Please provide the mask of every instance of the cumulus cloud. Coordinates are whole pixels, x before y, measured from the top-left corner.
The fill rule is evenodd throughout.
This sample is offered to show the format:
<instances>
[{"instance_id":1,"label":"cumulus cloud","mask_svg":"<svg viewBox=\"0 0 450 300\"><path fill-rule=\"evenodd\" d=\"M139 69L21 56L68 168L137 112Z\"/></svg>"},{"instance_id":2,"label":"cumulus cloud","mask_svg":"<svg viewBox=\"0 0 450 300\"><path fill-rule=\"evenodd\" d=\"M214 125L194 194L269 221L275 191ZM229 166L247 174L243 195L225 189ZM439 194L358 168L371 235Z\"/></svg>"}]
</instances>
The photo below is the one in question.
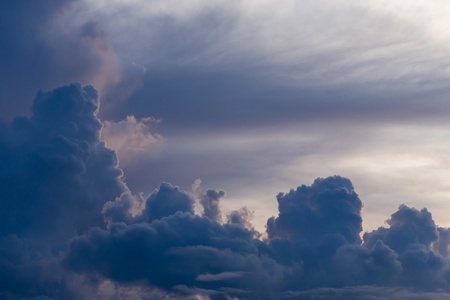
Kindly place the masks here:
<instances>
[{"instance_id":1,"label":"cumulus cloud","mask_svg":"<svg viewBox=\"0 0 450 300\"><path fill-rule=\"evenodd\" d=\"M260 233L256 230L251 222L253 218L253 212L248 209L248 208L244 206L238 210L231 211L231 212L227 214L227 223L232 224L236 224L241 226L251 231L254 237L260 237L262 233Z\"/></svg>"},{"instance_id":2,"label":"cumulus cloud","mask_svg":"<svg viewBox=\"0 0 450 300\"><path fill-rule=\"evenodd\" d=\"M439 233L439 238L433 245L433 249L438 253L443 256L443 257L448 258L450 254L450 229L446 228L438 227L437 229Z\"/></svg>"},{"instance_id":3,"label":"cumulus cloud","mask_svg":"<svg viewBox=\"0 0 450 300\"><path fill-rule=\"evenodd\" d=\"M115 222L126 222L131 223L148 222L172 215L178 212L188 212L192 214L194 213L194 199L188 194L180 190L179 187L173 186L169 183L161 183L158 189L155 190L145 201L143 208L137 212L135 208L133 214L133 208L139 207L143 199L132 195L127 191L113 201L106 203L103 210L105 217L110 223Z\"/></svg>"},{"instance_id":4,"label":"cumulus cloud","mask_svg":"<svg viewBox=\"0 0 450 300\"><path fill-rule=\"evenodd\" d=\"M215 221L220 223L222 219L219 203L220 199L225 196L225 192L221 190L220 191L212 190L208 190L201 200L200 201L200 202L203 207L203 215Z\"/></svg>"},{"instance_id":5,"label":"cumulus cloud","mask_svg":"<svg viewBox=\"0 0 450 300\"><path fill-rule=\"evenodd\" d=\"M70 298L76 294L63 279L65 275L59 264L61 252L65 247L67 240L96 226L105 228L104 216L101 212L105 203L113 200L129 189L121 180L122 172L118 167L116 155L100 139L101 121L95 116L98 109L98 92L91 86L83 87L79 84L72 84L47 92L39 91L31 108L33 114L31 118L17 117L10 123L1 120L0 127L0 248L2 252L1 267L2 280L1 295L7 298L47 296L55 298Z\"/></svg>"},{"instance_id":6,"label":"cumulus cloud","mask_svg":"<svg viewBox=\"0 0 450 300\"><path fill-rule=\"evenodd\" d=\"M2 120L0 127L0 280L0 296L5 299L42 297L75 299L144 297L150 299L167 297L191 299L196 296L212 299L311 299L319 297L345 299L374 297L439 299L450 294L450 266L448 262L448 229L438 227L427 209L417 209L403 205L386 221L387 226L366 233L360 239L363 205L350 180L339 176L316 179L310 186L302 185L286 193L277 194L279 213L267 221L266 239L256 234L250 221L252 213L245 208L228 213L226 223L221 223L219 201L226 194L220 190L208 190L201 201L204 210L202 215L195 214L193 195L169 183L163 183L147 197L132 194L125 183L114 151L107 148L100 138L101 122L96 116L99 96L93 87L73 84L47 92L39 91L32 107L32 118L18 117L9 123Z\"/></svg>"},{"instance_id":7,"label":"cumulus cloud","mask_svg":"<svg viewBox=\"0 0 450 300\"><path fill-rule=\"evenodd\" d=\"M390 227L364 234L364 243L360 240L362 203L349 180L338 176L316 179L311 186L301 186L287 194L278 194L279 215L268 220L268 236L267 240L259 240L248 227L246 209L229 214L227 224L221 224L206 214L198 216L178 205L158 218L137 218L128 223L112 223L108 229L93 228L88 235L74 239L65 262L67 267L76 272L94 274L128 285L139 284L144 280L150 285L181 296L196 293L207 295L212 299L220 299L225 296L249 299L268 299L279 298L306 299L319 295L325 296L330 292L329 288L342 289L337 299L355 298L370 294L369 286L376 287L374 296L384 290L394 295L400 293L391 287L416 288L437 295L448 289L447 265L444 259L430 248L440 239L430 213L425 209L421 211L402 205L387 223ZM179 203L183 193L187 198L189 194L168 185L161 187L171 191L152 198L162 202ZM404 226L410 234L406 237L397 236L394 242L404 244L405 248L399 248L385 237L401 233ZM211 190L209 197L205 195L204 201L217 198L222 193ZM145 204L151 206L154 199ZM115 245L115 251L111 250L111 245ZM180 195L175 198L171 193Z\"/></svg>"},{"instance_id":8,"label":"cumulus cloud","mask_svg":"<svg viewBox=\"0 0 450 300\"><path fill-rule=\"evenodd\" d=\"M360 239L359 235L362 230L362 220L361 215L362 203L355 191L350 180L340 177L331 177L324 179L316 179L312 186L308 187L304 185L292 190L287 194L280 193L277 197L279 208L279 217L269 219L267 226L270 238L286 238L312 240L320 238L327 234L333 233L344 238L350 243L359 243Z\"/></svg>"},{"instance_id":9,"label":"cumulus cloud","mask_svg":"<svg viewBox=\"0 0 450 300\"><path fill-rule=\"evenodd\" d=\"M3 122L0 129L1 148L0 197L2 199L0 213L1 233L24 235L35 233L47 233L52 236L64 234L66 230L86 231L93 226L105 227L101 211L105 202L113 200L128 188L120 179L122 172L117 166L117 159L114 151L108 149L100 139L99 133L102 125L95 113L98 108L98 93L92 86L83 87L79 84L73 84L48 92L40 91L37 95L32 107L33 116L31 118L17 117L10 124Z\"/></svg>"}]
</instances>

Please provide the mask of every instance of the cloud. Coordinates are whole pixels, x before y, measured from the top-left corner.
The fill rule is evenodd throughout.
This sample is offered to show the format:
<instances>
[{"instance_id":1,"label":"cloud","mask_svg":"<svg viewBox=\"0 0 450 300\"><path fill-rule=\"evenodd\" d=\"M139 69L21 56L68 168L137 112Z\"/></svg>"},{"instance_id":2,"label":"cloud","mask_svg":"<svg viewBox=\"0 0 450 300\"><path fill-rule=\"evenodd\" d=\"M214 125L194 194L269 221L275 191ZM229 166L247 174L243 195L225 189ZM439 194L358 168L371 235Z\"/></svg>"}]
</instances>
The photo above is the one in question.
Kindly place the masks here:
<instances>
[{"instance_id":1,"label":"cloud","mask_svg":"<svg viewBox=\"0 0 450 300\"><path fill-rule=\"evenodd\" d=\"M446 228L438 227L437 229L439 233L439 238L433 245L433 249L438 253L443 256L443 257L448 258L450 253L450 229Z\"/></svg>"},{"instance_id":2,"label":"cloud","mask_svg":"<svg viewBox=\"0 0 450 300\"><path fill-rule=\"evenodd\" d=\"M298 292L292 291L285 292L283 299L300 299L304 300L313 299L346 299L350 300L355 299L385 300L392 299L403 299L401 300L418 299L443 300L448 298L448 294L444 292L422 292L414 291L414 289L392 288L380 287L369 285L371 286L361 286L341 288L321 288Z\"/></svg>"},{"instance_id":3,"label":"cloud","mask_svg":"<svg viewBox=\"0 0 450 300\"><path fill-rule=\"evenodd\" d=\"M201 274L197 276L196 280L199 281L220 281L228 279L237 278L241 277L245 274L242 272L222 272L224 273L214 274Z\"/></svg>"},{"instance_id":4,"label":"cloud","mask_svg":"<svg viewBox=\"0 0 450 300\"><path fill-rule=\"evenodd\" d=\"M410 245L422 245L429 250L433 242L437 241L439 237L439 233L430 213L429 213L427 209L418 210L414 208L410 208L405 205L400 205L398 211L392 215L390 219L385 222L391 227L387 228L382 227L369 233L364 233L364 242L369 247L373 246L373 242L380 240L384 242L399 253L406 251Z\"/></svg>"},{"instance_id":5,"label":"cloud","mask_svg":"<svg viewBox=\"0 0 450 300\"><path fill-rule=\"evenodd\" d=\"M200 199L200 203L203 207L203 216L205 216L219 223L221 223L222 218L220 209L219 204L220 199L225 196L225 192L221 190L220 191L212 190L208 190L201 200Z\"/></svg>"},{"instance_id":6,"label":"cloud","mask_svg":"<svg viewBox=\"0 0 450 300\"><path fill-rule=\"evenodd\" d=\"M448 261L448 228L437 227L428 209L417 209L403 205L386 222L387 226L365 233L360 240L363 204L349 179L338 176L317 179L309 186L303 185L277 196L279 214L268 220L265 238L256 233L250 221L251 213L245 207L227 214L227 223L220 223L219 201L226 193L220 190L208 190L202 200L204 208L203 215L196 215L192 195L169 183L162 183L148 196L132 194L125 183L114 151L106 147L100 136L102 125L96 114L98 110L98 93L93 87L73 84L47 92L39 92L33 104L31 117L17 117L10 123L1 120L0 129L0 223L0 296L4 298L32 298L38 297L84 299L115 296L121 298L139 297L158 298L168 297L189 299L197 296L219 299L230 297L241 299L308 299L316 297L341 299L364 298L442 298L450 292L450 275Z\"/></svg>"},{"instance_id":7,"label":"cloud","mask_svg":"<svg viewBox=\"0 0 450 300\"><path fill-rule=\"evenodd\" d=\"M435 242L437 245L446 243L446 237L444 233L443 240L439 242L439 231L433 220L431 215L426 209L418 210L414 208L410 208L404 205L400 205L398 211L392 215L390 219L385 222L391 226L388 228L381 228L364 234L364 246L372 248L374 241L381 241L398 253L398 259L402 266L403 270L398 280L403 285L420 287L426 289L447 288L449 279L447 262L442 256L432 250L432 246Z\"/></svg>"},{"instance_id":8,"label":"cloud","mask_svg":"<svg viewBox=\"0 0 450 300\"><path fill-rule=\"evenodd\" d=\"M246 215L244 210L234 212L228 216L229 223L221 224L206 215L199 216L188 210L174 209L156 218L137 218L128 223L111 223L108 229L93 228L88 235L73 239L65 263L69 269L78 272L98 275L128 285L138 284L144 280L151 286L162 289L169 293L179 293L183 294L198 293L214 298L225 296L250 299L294 298L307 299L311 289L317 289L326 295L327 288L342 288L343 293L335 299L345 299L350 295L356 297L370 294L369 285L388 292L391 287L417 288L421 291L431 291L437 295L442 290L448 290L447 267L445 260L430 248L439 238L430 214L425 208L421 211L402 205L387 223L391 227L364 234L364 244L359 237L361 230L361 202L348 179L337 176L316 179L311 186L301 186L287 194L280 193L277 198L279 202L279 215L268 220L268 239L261 241L246 226L248 220L242 222ZM375 232L396 234L404 226L408 227L415 239L397 237L408 249L398 248L384 236L376 235ZM144 211L151 211L152 201L171 202L169 193L159 196L151 196ZM177 189L176 193L184 194L188 198L188 193ZM173 186L164 186L173 193ZM212 196L219 196L220 192L214 191ZM398 291L390 290L393 295Z\"/></svg>"},{"instance_id":9,"label":"cloud","mask_svg":"<svg viewBox=\"0 0 450 300\"><path fill-rule=\"evenodd\" d=\"M209 290L213 289L222 294L221 289L226 287L248 289L249 285L256 289L267 284L262 289L271 288L276 277L283 270L270 257L257 257L257 243L253 241L249 231L239 226L227 224L221 225L205 217L194 216L190 213L178 213L153 222L128 225L121 223L112 224L110 230L93 229L88 236L73 240L66 262L69 268L76 271L92 272L123 283L137 282L144 279L151 285L173 292L176 286L182 285ZM201 281L197 280L201 274L214 274L220 277L222 272L245 272L240 278L228 277L213 281ZM262 292L254 292L260 296Z\"/></svg>"},{"instance_id":10,"label":"cloud","mask_svg":"<svg viewBox=\"0 0 450 300\"><path fill-rule=\"evenodd\" d=\"M446 13L450 8L445 2L433 3L418 0L409 5L397 1L391 5L383 5L375 1L334 1L323 0L299 4L288 0L282 7L271 1L254 2L218 1L196 1L180 5L170 1L154 1L152 7L141 1L118 1L111 5L100 2L86 1L85 5L97 8L92 14L99 19L108 31L116 33L110 39L120 57L132 63L138 62L149 70L142 78L142 84L119 109L108 112L108 118L121 119L125 114L140 113L138 117L152 115L161 118L179 130L191 127L216 129L263 126L268 124L297 123L320 119L340 118L347 121L364 116L372 121L407 119L438 114L449 109L444 103L447 80L450 74L442 65L446 60L447 45L442 38L448 30L441 24L447 24ZM123 25L116 19L134 20Z\"/></svg>"},{"instance_id":11,"label":"cloud","mask_svg":"<svg viewBox=\"0 0 450 300\"><path fill-rule=\"evenodd\" d=\"M110 121L104 121L101 133L101 137L109 148L114 149L120 160L121 167L123 168L132 163L136 163L136 160L142 160L149 156L156 156L161 152L165 139L161 136L150 132L150 123L156 123L157 121L149 117L146 118L136 119L134 115L129 115L125 119L118 122Z\"/></svg>"},{"instance_id":12,"label":"cloud","mask_svg":"<svg viewBox=\"0 0 450 300\"><path fill-rule=\"evenodd\" d=\"M3 200L0 205L1 234L17 234L21 236L33 233L65 236L66 231L84 232L93 226L105 227L101 211L105 202L113 200L128 188L120 179L122 172L117 166L117 159L114 151L108 149L100 139L99 133L102 125L95 114L98 108L98 94L92 86L83 87L79 84L72 84L49 92L39 91L32 107L33 116L31 118L17 117L9 124L1 123L1 159L2 171L0 175L1 188L0 196Z\"/></svg>"},{"instance_id":13,"label":"cloud","mask_svg":"<svg viewBox=\"0 0 450 300\"><path fill-rule=\"evenodd\" d=\"M0 63L2 67L0 74L0 79L3 83L0 88L0 105L1 117L11 119L18 114L28 114L28 108L36 90L43 88L48 89L74 81L89 82L100 88L117 81L119 76L119 67L118 60L107 40L106 35L96 20L87 20L81 24L77 24L66 18L81 1L75 0L38 0L31 3L27 1L20 0L13 3L0 3L0 37L4 46L0 51Z\"/></svg>"},{"instance_id":14,"label":"cloud","mask_svg":"<svg viewBox=\"0 0 450 300\"><path fill-rule=\"evenodd\" d=\"M101 122L95 115L98 108L98 92L91 86L83 87L79 84L72 84L47 92L39 91L32 106L32 118L17 117L10 123L1 120L0 129L0 216L0 247L2 254L0 271L2 278L1 296L7 298L47 296L55 298L72 298L78 293L63 279L71 277L60 266L60 259L69 239L94 227L107 228L101 212L105 203L113 200L128 190L125 184L121 181L122 171L118 168L116 155L100 139Z\"/></svg>"},{"instance_id":15,"label":"cloud","mask_svg":"<svg viewBox=\"0 0 450 300\"><path fill-rule=\"evenodd\" d=\"M361 215L362 203L349 180L341 177L331 177L324 179L316 179L311 187L303 186L291 191L287 194L280 193L277 197L279 208L279 217L269 219L267 227L270 238L283 238L313 240L320 238L328 234L335 234L344 238L350 243L359 243L360 239L359 235L362 230L362 220Z\"/></svg>"},{"instance_id":16,"label":"cloud","mask_svg":"<svg viewBox=\"0 0 450 300\"><path fill-rule=\"evenodd\" d=\"M257 238L261 237L261 233L257 231L251 222L253 218L253 212L248 209L248 208L244 206L238 210L231 211L231 212L227 214L227 223L232 224L236 224L243 227L247 229L252 233L253 237Z\"/></svg>"}]
</instances>

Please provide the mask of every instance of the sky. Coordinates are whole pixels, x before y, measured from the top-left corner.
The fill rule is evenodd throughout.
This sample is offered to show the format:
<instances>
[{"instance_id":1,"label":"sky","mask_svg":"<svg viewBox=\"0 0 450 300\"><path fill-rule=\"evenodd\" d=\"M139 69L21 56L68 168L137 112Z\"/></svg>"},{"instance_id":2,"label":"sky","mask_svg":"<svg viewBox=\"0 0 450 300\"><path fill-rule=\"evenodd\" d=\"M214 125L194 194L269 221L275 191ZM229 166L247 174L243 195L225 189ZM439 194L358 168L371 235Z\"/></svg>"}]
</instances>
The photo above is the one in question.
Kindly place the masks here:
<instances>
[{"instance_id":1,"label":"sky","mask_svg":"<svg viewBox=\"0 0 450 300\"><path fill-rule=\"evenodd\" d=\"M371 0L259 1L88 0L21 0L0 2L0 299L441 299L450 297L450 208L449 103L450 56L450 4L442 0Z\"/></svg>"}]
</instances>

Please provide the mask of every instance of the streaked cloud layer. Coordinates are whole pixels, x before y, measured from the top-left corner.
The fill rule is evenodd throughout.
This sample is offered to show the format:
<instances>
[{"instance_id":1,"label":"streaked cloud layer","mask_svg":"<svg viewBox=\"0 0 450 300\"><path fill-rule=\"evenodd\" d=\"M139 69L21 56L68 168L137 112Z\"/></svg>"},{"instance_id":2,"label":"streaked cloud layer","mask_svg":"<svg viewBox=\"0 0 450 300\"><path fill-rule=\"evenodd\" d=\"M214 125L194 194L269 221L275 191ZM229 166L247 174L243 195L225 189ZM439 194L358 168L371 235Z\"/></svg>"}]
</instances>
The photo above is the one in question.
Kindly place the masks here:
<instances>
[{"instance_id":1,"label":"streaked cloud layer","mask_svg":"<svg viewBox=\"0 0 450 300\"><path fill-rule=\"evenodd\" d=\"M0 4L0 65L0 203L0 298L108 299L231 299L313 299L321 296L330 299L447 299L449 291L449 184L448 134L449 24L450 5L444 1L246 1L142 1L41 0Z\"/></svg>"}]
</instances>

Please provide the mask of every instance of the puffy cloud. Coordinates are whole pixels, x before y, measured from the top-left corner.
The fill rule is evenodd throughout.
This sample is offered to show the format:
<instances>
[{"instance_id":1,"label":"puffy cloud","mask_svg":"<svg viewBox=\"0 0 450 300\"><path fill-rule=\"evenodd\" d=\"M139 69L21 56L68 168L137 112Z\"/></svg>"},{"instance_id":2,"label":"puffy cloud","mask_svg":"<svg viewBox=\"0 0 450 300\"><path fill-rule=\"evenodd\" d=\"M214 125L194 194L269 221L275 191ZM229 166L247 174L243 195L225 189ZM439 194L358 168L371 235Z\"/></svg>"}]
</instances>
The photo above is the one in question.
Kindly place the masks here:
<instances>
[{"instance_id":1,"label":"puffy cloud","mask_svg":"<svg viewBox=\"0 0 450 300\"><path fill-rule=\"evenodd\" d=\"M104 216L101 212L104 204L114 199L127 191L127 187L121 180L122 172L117 166L117 159L114 152L106 147L99 137L102 122L95 116L98 109L98 93L92 86L83 87L79 84L72 84L47 92L39 91L31 108L33 114L31 118L17 117L10 123L0 121L0 246L1 256L0 269L2 285L0 293L2 298L31 298L39 296L70 299L77 294L64 279L67 274L61 269L59 261L69 239L96 226L105 228Z\"/></svg>"},{"instance_id":2,"label":"puffy cloud","mask_svg":"<svg viewBox=\"0 0 450 300\"><path fill-rule=\"evenodd\" d=\"M447 289L449 285L447 271L448 266L442 256L432 250L432 245L445 245L447 238L444 231L441 242L437 227L427 209L418 210L414 208L410 208L405 205L400 205L398 211L391 216L391 218L385 222L391 227L387 228L380 227L379 229L364 234L364 245L369 248L373 247L375 243L383 242L398 254L398 259L401 263L403 270L399 279L399 283L409 286L421 287L425 289L442 288Z\"/></svg>"},{"instance_id":3,"label":"puffy cloud","mask_svg":"<svg viewBox=\"0 0 450 300\"><path fill-rule=\"evenodd\" d=\"M32 107L32 118L17 117L11 123L0 121L0 296L4 298L98 298L115 296L119 298L139 297L158 298L171 297L188 299L200 295L214 299L233 297L240 299L307 299L331 295L336 299L366 298L371 295L403 298L426 297L432 299L447 296L450 291L450 270L448 262L448 229L437 227L430 212L401 205L385 224L389 225L364 234L362 244L360 237L362 204L349 179L337 176L316 179L311 186L303 185L287 193L278 194L279 213L267 221L267 239L260 238L250 222L251 212L245 208L229 213L225 225L220 222L219 200L225 195L224 191L208 190L201 201L204 208L203 215L195 215L193 196L178 187L164 182L147 197L132 194L122 179L115 152L107 148L100 138L101 122L96 116L99 96L93 87L74 84L46 92L39 92Z\"/></svg>"},{"instance_id":4,"label":"puffy cloud","mask_svg":"<svg viewBox=\"0 0 450 300\"><path fill-rule=\"evenodd\" d=\"M398 211L392 215L390 219L386 221L388 225L390 225L389 229L382 227L369 233L364 233L364 239L366 246L371 247L376 240L381 240L398 252L404 252L409 246L418 244L423 245L426 249L430 249L432 243L438 240L439 235L435 224L430 213L425 208L419 211L414 208L410 208L405 205L400 205Z\"/></svg>"},{"instance_id":5,"label":"puffy cloud","mask_svg":"<svg viewBox=\"0 0 450 300\"><path fill-rule=\"evenodd\" d=\"M371 285L395 295L397 291L388 289L395 286L418 288L424 291L449 290L446 261L431 250L431 245L439 239L430 213L425 208L421 211L402 205L387 223L391 227L377 229L386 235L366 233L363 245L360 240L362 203L355 192L350 180L337 176L316 179L311 186L301 186L287 194L278 194L279 215L268 220L268 239L260 240L252 231L248 220L249 212L246 208L228 214L228 224L221 224L206 214L197 217L192 210L182 211L181 199L188 198L188 194L168 184L162 185L146 202L142 215L117 223L112 222L108 229L93 228L86 236L78 237L72 241L65 263L70 270L87 274L94 274L127 285L140 285L143 280L152 287L183 296L195 294L207 295L213 299L221 299L225 296L249 299L270 299L283 297L297 299L308 299L317 293L327 294L327 288L342 288L343 293L335 299L347 299L347 295L360 296L367 295ZM390 234L397 234L402 227L407 227L416 238L406 238L402 240L407 246L407 251L397 247L386 238ZM150 218L155 200L168 204L171 209ZM208 204L211 199L221 198L222 193L210 190L202 200Z\"/></svg>"},{"instance_id":6,"label":"puffy cloud","mask_svg":"<svg viewBox=\"0 0 450 300\"><path fill-rule=\"evenodd\" d=\"M359 243L360 239L359 235L362 230L362 221L361 214L362 203L358 196L354 190L350 180L336 176L323 179L316 179L310 187L303 185L294 190L292 190L287 194L280 193L277 197L279 208L279 217L268 219L267 228L270 238L286 238L310 240L314 240L328 234L336 234L341 236L346 239L349 243Z\"/></svg>"},{"instance_id":7,"label":"puffy cloud","mask_svg":"<svg viewBox=\"0 0 450 300\"><path fill-rule=\"evenodd\" d=\"M142 215L139 219L147 222L151 222L152 220L159 219L172 215L178 212L188 212L193 214L194 210L194 200L186 193L168 183L162 183L157 191L151 194L149 198L147 199L145 208L142 213Z\"/></svg>"},{"instance_id":8,"label":"puffy cloud","mask_svg":"<svg viewBox=\"0 0 450 300\"><path fill-rule=\"evenodd\" d=\"M439 234L439 238L433 245L433 249L438 253L443 256L443 257L448 258L450 254L450 229L446 228L438 227L437 229Z\"/></svg>"},{"instance_id":9,"label":"puffy cloud","mask_svg":"<svg viewBox=\"0 0 450 300\"><path fill-rule=\"evenodd\" d=\"M178 212L188 212L192 214L194 213L194 199L188 194L175 187L168 183L161 183L158 189L155 190L145 201L144 207L139 211L133 210L136 206L140 206L141 198L131 195L129 191L125 192L118 198L105 204L103 211L106 218L109 222L125 222L129 223L146 222L150 222L156 219L160 219L174 214Z\"/></svg>"},{"instance_id":10,"label":"puffy cloud","mask_svg":"<svg viewBox=\"0 0 450 300\"><path fill-rule=\"evenodd\" d=\"M16 117L11 124L2 123L0 131L1 156L0 189L0 233L5 234L16 234L23 236L34 233L45 234L53 238L66 236L70 231L84 232L93 226L105 227L101 211L105 202L113 200L128 188L120 179L122 172L117 166L117 159L114 152L106 147L99 137L99 132L102 126L95 114L98 108L98 94L92 86L83 87L79 84L72 84L47 92L40 91L37 95L32 107L32 118Z\"/></svg>"},{"instance_id":11,"label":"puffy cloud","mask_svg":"<svg viewBox=\"0 0 450 300\"><path fill-rule=\"evenodd\" d=\"M253 292L255 297L263 295L264 291L273 288L274 282L282 278L283 268L272 259L266 256L258 257L258 242L253 240L250 232L242 227L230 224L221 225L205 217L196 216L190 213L183 213L179 212L174 215L150 222L128 225L121 223L114 223L109 230L93 229L88 236L78 238L71 243L71 248L65 263L73 270L92 272L125 283L134 281L145 280L152 285L173 292L177 286L183 285L200 289L213 290L220 294L224 294L224 288L235 288ZM238 274L241 276L223 276L224 272Z\"/></svg>"},{"instance_id":12,"label":"puffy cloud","mask_svg":"<svg viewBox=\"0 0 450 300\"><path fill-rule=\"evenodd\" d=\"M230 224L236 224L246 228L251 231L254 237L260 237L261 235L254 227L251 221L253 218L253 212L251 211L246 207L243 207L238 210L231 211L227 216L227 222Z\"/></svg>"},{"instance_id":13,"label":"puffy cloud","mask_svg":"<svg viewBox=\"0 0 450 300\"><path fill-rule=\"evenodd\" d=\"M203 215L215 221L220 223L222 218L220 209L219 204L220 199L225 196L225 192L224 191L208 190L201 200L200 201L200 202L203 207Z\"/></svg>"}]
</instances>

